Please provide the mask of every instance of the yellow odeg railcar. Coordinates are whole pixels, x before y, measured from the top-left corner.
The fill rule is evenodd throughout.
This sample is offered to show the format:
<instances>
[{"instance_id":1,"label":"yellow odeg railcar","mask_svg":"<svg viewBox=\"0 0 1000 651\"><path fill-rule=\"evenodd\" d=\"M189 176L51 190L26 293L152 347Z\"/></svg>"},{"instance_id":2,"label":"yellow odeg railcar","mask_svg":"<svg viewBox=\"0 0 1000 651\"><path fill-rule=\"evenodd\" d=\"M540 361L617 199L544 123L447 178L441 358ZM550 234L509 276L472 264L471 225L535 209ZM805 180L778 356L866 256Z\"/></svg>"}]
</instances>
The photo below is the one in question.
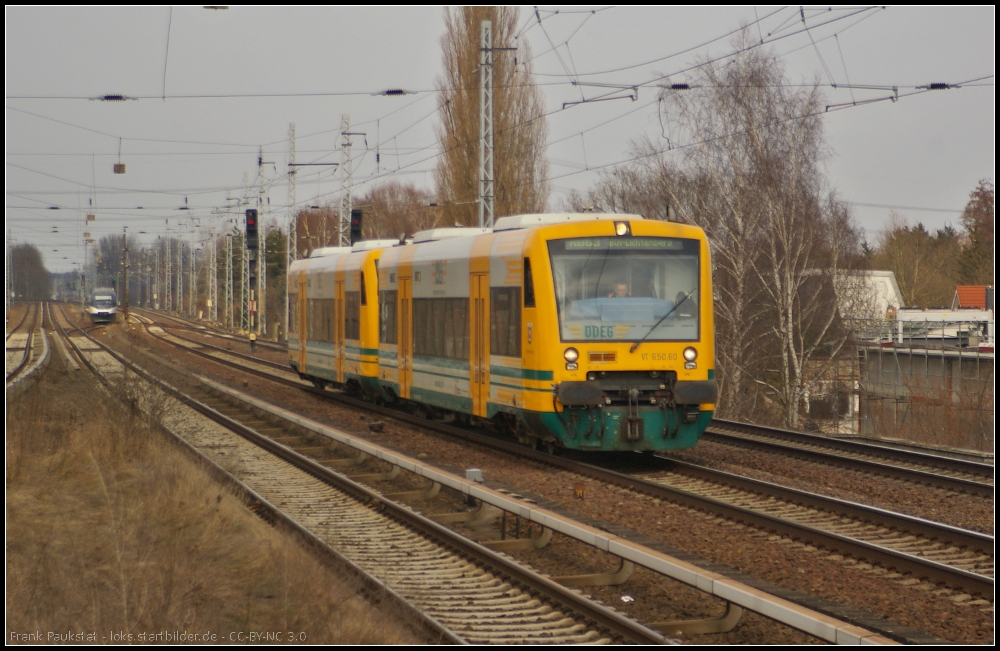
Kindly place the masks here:
<instances>
[{"instance_id":1,"label":"yellow odeg railcar","mask_svg":"<svg viewBox=\"0 0 1000 651\"><path fill-rule=\"evenodd\" d=\"M361 241L352 247L329 247L317 250L308 258L293 262L288 275L289 317L289 362L302 378L310 380L318 387L333 386L372 398L376 396L374 380L378 370L378 306L376 298L376 264L384 249L396 245L396 240Z\"/></svg>"},{"instance_id":2,"label":"yellow odeg railcar","mask_svg":"<svg viewBox=\"0 0 1000 651\"><path fill-rule=\"evenodd\" d=\"M363 368L358 381L387 401L408 401L454 413L459 419L484 419L518 434L522 441L551 449L558 446L580 449L649 451L693 447L713 416L717 394L709 246L701 228L645 219L636 215L586 214L525 215L500 219L493 230L443 229L417 234L412 243L382 250L378 264L377 341L360 343L361 354L377 348L377 373L368 376ZM349 256L344 262L312 261L302 265L298 291L305 296L313 264L337 268L344 278L368 263ZM330 379L337 353L314 354L311 342L298 367ZM367 313L362 309L361 324L365 334L373 327L370 296ZM365 266L367 280L375 264Z\"/></svg>"}]
</instances>

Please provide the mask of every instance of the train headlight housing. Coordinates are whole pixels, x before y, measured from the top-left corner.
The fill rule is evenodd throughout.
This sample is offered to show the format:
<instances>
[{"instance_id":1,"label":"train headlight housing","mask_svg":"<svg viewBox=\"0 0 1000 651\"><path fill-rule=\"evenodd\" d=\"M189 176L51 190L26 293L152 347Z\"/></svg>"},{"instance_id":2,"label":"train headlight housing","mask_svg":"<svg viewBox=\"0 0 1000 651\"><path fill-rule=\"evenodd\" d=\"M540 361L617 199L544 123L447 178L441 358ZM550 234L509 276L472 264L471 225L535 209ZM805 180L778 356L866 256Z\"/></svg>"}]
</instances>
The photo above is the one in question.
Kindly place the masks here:
<instances>
[{"instance_id":1,"label":"train headlight housing","mask_svg":"<svg viewBox=\"0 0 1000 651\"><path fill-rule=\"evenodd\" d=\"M630 228L628 222L615 222L615 232L617 236L624 236L630 234Z\"/></svg>"},{"instance_id":2,"label":"train headlight housing","mask_svg":"<svg viewBox=\"0 0 1000 651\"><path fill-rule=\"evenodd\" d=\"M572 363L576 362L580 356L576 348L570 347L564 351L564 357L567 362Z\"/></svg>"},{"instance_id":3,"label":"train headlight housing","mask_svg":"<svg viewBox=\"0 0 1000 651\"><path fill-rule=\"evenodd\" d=\"M687 347L683 352L683 356L685 360L684 368L688 370L697 368L697 364L695 360L697 359L697 350L693 347Z\"/></svg>"}]
</instances>

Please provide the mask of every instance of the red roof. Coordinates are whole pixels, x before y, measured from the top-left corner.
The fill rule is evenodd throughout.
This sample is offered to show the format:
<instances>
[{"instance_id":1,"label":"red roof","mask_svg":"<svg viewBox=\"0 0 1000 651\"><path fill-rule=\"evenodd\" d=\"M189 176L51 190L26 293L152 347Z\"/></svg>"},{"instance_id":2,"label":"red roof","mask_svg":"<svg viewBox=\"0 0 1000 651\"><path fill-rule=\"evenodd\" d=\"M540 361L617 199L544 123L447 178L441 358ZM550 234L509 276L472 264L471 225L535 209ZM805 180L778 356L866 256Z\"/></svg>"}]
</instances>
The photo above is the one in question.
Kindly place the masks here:
<instances>
[{"instance_id":1,"label":"red roof","mask_svg":"<svg viewBox=\"0 0 1000 651\"><path fill-rule=\"evenodd\" d=\"M987 285L960 285L956 287L956 307L961 308L977 308L985 310L987 308L986 295Z\"/></svg>"}]
</instances>

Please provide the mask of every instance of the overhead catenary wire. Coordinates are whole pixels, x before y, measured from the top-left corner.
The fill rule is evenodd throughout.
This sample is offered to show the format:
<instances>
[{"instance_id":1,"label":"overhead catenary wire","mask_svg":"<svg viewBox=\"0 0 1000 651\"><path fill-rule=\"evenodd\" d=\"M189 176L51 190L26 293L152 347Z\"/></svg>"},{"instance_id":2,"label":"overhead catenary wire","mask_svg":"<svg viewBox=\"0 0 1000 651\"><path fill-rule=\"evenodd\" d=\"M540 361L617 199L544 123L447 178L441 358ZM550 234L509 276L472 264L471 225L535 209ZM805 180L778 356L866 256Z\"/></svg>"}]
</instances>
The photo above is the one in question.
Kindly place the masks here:
<instances>
[{"instance_id":1,"label":"overhead catenary wire","mask_svg":"<svg viewBox=\"0 0 1000 651\"><path fill-rule=\"evenodd\" d=\"M362 180L360 178L356 187L361 188L364 183L376 183L381 180L388 178L394 173L398 174L421 173L426 172L415 171L414 168L431 161L435 160L440 153L436 156L428 157L421 157L421 160L410 162L403 161L402 165L397 165L395 169L391 170L387 169L376 169L376 173L369 178ZM642 106L633 108L630 106L628 111L609 119L603 119L600 123L588 128L576 131L568 136L561 136L548 142L551 145L575 138L578 134L583 140L583 134L588 133L605 125L624 118L640 110L647 110L652 107L653 103L649 103ZM413 157L417 157L420 153L440 146L440 141L435 141L423 147L415 147L407 148L404 152L403 148L398 148L397 153L402 154L409 153ZM768 37L792 31L794 23L786 20L787 24L781 25L777 28L768 32ZM100 189L102 193L110 192L121 193L125 193L133 191L126 188L98 188L94 182L93 187L96 189ZM388 149L382 149L381 145L395 138L391 136L384 139L379 138L375 144L375 148L382 153L388 153ZM406 129L411 129L424 120L436 114L436 110L429 112L419 121L409 125ZM255 148L259 145L226 143L219 143L225 146L230 146L251 148ZM579 32L583 25L591 18L593 14L588 12L578 12L581 13L588 13L588 15L581 24L576 26L576 31ZM434 94L432 91L428 91L413 102L421 101ZM600 169L601 165L590 166L589 164L584 166L592 171ZM561 12L553 12L551 16L546 16L543 10L542 18L546 19L554 16ZM842 89L851 89L850 83L838 87ZM172 142L161 139L149 139L155 142ZM224 155L242 155L243 152L232 152ZM545 116L551 116L560 111L547 112ZM776 14L778 10L764 17L766 19ZM550 177L553 179L565 178L565 175ZM395 108L393 112L402 111L404 107ZM316 179L322 179L322 174L317 172ZM330 153L318 150L314 153L319 154ZM359 161L363 159L365 153L361 151ZM336 129L329 129L326 133L338 131ZM275 141L275 145L277 143L285 144L283 139L280 141ZM212 192L212 189L205 189L206 194ZM304 134L302 138L309 137L309 134ZM524 31L527 31L527 25L530 23L525 23L526 27ZM155 156L155 153L150 153L149 156ZM823 40L817 39L818 43ZM761 24L757 24L759 29ZM569 12L562 11L564 14ZM231 189L237 189L235 186ZM574 76L576 71L573 70ZM793 11L797 13L797 9ZM816 45L811 45L812 48ZM645 82L648 84L652 82ZM166 153L163 155L170 155Z\"/></svg>"}]
</instances>

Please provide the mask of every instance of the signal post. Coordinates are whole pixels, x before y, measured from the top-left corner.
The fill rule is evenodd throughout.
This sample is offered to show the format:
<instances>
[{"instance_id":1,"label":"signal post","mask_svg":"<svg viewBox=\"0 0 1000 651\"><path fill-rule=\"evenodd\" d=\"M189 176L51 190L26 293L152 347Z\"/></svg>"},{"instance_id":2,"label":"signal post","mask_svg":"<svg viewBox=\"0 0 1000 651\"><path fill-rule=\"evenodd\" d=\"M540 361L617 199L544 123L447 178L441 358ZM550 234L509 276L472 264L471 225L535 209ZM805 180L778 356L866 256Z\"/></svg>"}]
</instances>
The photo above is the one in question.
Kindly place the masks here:
<instances>
[{"instance_id":1,"label":"signal post","mask_svg":"<svg viewBox=\"0 0 1000 651\"><path fill-rule=\"evenodd\" d=\"M252 341L254 335L259 334L259 324L256 319L256 297L259 293L257 270L257 257L259 249L259 240L258 225L259 213L257 209L246 209L246 219L245 244L248 254L250 275L249 279L250 293L250 302L249 328Z\"/></svg>"}]
</instances>

